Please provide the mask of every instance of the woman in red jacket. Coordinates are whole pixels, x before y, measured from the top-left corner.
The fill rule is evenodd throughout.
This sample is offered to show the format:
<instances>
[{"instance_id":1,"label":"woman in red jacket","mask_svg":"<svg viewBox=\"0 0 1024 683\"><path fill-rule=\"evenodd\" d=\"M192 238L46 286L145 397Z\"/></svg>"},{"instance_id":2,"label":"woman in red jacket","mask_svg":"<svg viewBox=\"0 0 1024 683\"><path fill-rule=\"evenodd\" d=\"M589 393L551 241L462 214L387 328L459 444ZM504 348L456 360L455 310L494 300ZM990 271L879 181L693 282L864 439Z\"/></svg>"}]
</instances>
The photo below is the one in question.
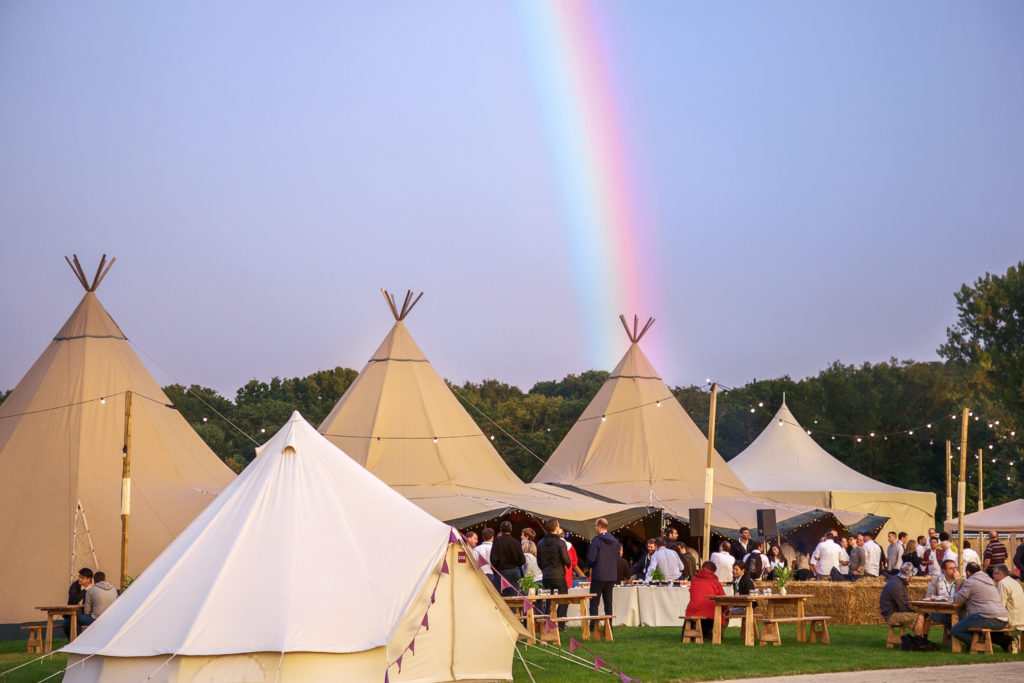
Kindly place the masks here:
<instances>
[{"instance_id":1,"label":"woman in red jacket","mask_svg":"<svg viewBox=\"0 0 1024 683\"><path fill-rule=\"evenodd\" d=\"M700 618L704 641L708 641L712 638L715 603L708 598L708 596L719 595L726 595L715 572L716 566L710 562L704 562L698 572L693 576L690 586L690 599L686 609L685 616L689 618ZM726 618L723 614L723 625Z\"/></svg>"}]
</instances>

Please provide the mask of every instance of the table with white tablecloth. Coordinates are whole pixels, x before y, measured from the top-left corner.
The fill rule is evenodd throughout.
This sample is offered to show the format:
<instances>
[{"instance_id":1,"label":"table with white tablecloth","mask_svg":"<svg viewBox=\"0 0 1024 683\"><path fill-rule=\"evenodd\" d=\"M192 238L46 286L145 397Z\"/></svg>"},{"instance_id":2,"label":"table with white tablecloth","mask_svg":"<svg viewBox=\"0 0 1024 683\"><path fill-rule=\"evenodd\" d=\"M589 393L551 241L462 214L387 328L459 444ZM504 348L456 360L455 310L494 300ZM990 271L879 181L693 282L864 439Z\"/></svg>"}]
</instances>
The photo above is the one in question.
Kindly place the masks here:
<instances>
[{"instance_id":1,"label":"table with white tablecloth","mask_svg":"<svg viewBox=\"0 0 1024 683\"><path fill-rule=\"evenodd\" d=\"M680 616L684 615L689 599L689 586L651 586L636 584L625 586L615 586L613 592L613 612L616 617L613 621L613 626L681 626ZM568 616L579 616L579 608L575 605L570 605ZM589 588L578 587L570 589L569 593L588 592ZM578 626L579 622L570 622L571 625ZM604 614L604 608L602 604L599 609Z\"/></svg>"}]
</instances>

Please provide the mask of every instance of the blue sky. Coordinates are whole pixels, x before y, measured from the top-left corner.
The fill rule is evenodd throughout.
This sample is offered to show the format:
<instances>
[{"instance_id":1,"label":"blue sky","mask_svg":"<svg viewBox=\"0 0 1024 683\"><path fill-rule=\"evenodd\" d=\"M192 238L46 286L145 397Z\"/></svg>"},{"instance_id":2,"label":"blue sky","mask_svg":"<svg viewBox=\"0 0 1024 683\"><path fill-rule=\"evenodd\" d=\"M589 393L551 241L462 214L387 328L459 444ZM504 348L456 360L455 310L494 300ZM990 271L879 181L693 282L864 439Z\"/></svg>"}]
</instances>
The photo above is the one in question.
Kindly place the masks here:
<instances>
[{"instance_id":1,"label":"blue sky","mask_svg":"<svg viewBox=\"0 0 1024 683\"><path fill-rule=\"evenodd\" d=\"M628 343L616 320L620 312L658 318L644 346L668 383L686 385L710 377L734 387L755 378L812 375L835 359L851 364L899 357L931 361L955 315L954 291L988 271L999 273L1024 258L1024 8L1019 2L716 3L662 2L594 3L638 199L638 264L648 281L629 311L607 309L604 329L596 335L566 225L537 75L531 64L532 35L517 4L505 2L61 3L25 1L0 4L0 274L0 390L14 387L82 295L62 256L77 253L88 271L105 252L119 259L97 294L133 342L172 374L144 359L160 383L201 383L229 394L252 377L295 376L338 365L361 368L392 323L379 288L427 292L406 323L441 375L457 381L495 377L521 386L615 364Z\"/></svg>"}]
</instances>

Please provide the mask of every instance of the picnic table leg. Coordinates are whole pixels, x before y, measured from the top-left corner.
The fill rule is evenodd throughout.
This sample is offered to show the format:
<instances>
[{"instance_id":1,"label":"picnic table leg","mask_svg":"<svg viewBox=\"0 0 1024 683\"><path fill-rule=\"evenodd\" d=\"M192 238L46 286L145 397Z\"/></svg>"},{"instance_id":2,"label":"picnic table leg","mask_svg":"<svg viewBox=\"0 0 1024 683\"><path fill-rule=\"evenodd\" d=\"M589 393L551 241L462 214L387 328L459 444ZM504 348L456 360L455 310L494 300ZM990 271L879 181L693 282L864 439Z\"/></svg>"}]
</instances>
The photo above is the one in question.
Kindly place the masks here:
<instances>
[{"instance_id":1,"label":"picnic table leg","mask_svg":"<svg viewBox=\"0 0 1024 683\"><path fill-rule=\"evenodd\" d=\"M78 634L77 611L71 613L70 618L70 623L69 642L74 641Z\"/></svg>"},{"instance_id":2,"label":"picnic table leg","mask_svg":"<svg viewBox=\"0 0 1024 683\"><path fill-rule=\"evenodd\" d=\"M755 642L754 635L754 615L752 603L747 602L744 623L744 642L745 646L754 646Z\"/></svg>"},{"instance_id":3,"label":"picnic table leg","mask_svg":"<svg viewBox=\"0 0 1024 683\"><path fill-rule=\"evenodd\" d=\"M527 640L528 644L535 645L536 643L536 625L535 610L531 603L530 609L525 611L526 626L531 636Z\"/></svg>"},{"instance_id":4,"label":"picnic table leg","mask_svg":"<svg viewBox=\"0 0 1024 683\"><path fill-rule=\"evenodd\" d=\"M954 653L961 653L961 642L959 638L953 637L951 635L951 651ZM954 609L951 615L950 631L959 621L956 609Z\"/></svg>"},{"instance_id":5,"label":"picnic table leg","mask_svg":"<svg viewBox=\"0 0 1024 683\"><path fill-rule=\"evenodd\" d=\"M715 605L713 629L712 644L721 644L722 632L722 605L716 603Z\"/></svg>"},{"instance_id":6,"label":"picnic table leg","mask_svg":"<svg viewBox=\"0 0 1024 683\"><path fill-rule=\"evenodd\" d=\"M805 622L801 621L797 623L797 642L806 642L805 627ZM797 599L797 617L802 619L805 615L804 603L803 599Z\"/></svg>"},{"instance_id":7,"label":"picnic table leg","mask_svg":"<svg viewBox=\"0 0 1024 683\"><path fill-rule=\"evenodd\" d=\"M590 624L584 620L580 620L581 628L581 640L590 640ZM584 598L580 600L580 615L581 617L589 615L588 599Z\"/></svg>"},{"instance_id":8,"label":"picnic table leg","mask_svg":"<svg viewBox=\"0 0 1024 683\"><path fill-rule=\"evenodd\" d=\"M48 612L48 618L44 645L43 650L44 654L52 652L53 626L53 614Z\"/></svg>"}]
</instances>

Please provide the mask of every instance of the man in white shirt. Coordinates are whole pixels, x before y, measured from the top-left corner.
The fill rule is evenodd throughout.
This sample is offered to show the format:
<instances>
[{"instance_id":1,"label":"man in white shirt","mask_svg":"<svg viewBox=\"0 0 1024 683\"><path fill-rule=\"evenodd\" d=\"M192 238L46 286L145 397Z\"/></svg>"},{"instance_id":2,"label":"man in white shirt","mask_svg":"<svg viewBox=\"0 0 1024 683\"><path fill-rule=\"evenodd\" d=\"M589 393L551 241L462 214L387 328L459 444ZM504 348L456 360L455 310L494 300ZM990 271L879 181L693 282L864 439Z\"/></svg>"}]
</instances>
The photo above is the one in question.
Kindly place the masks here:
<instances>
[{"instance_id":1,"label":"man in white shirt","mask_svg":"<svg viewBox=\"0 0 1024 683\"><path fill-rule=\"evenodd\" d=\"M878 577L880 574L880 568L883 552L880 546L873 540L873 536L866 532L864 535L865 540L862 549L865 554L865 574L868 576Z\"/></svg>"},{"instance_id":2,"label":"man in white shirt","mask_svg":"<svg viewBox=\"0 0 1024 683\"><path fill-rule=\"evenodd\" d=\"M719 580L726 583L731 582L733 578L732 573L732 568L736 560L731 551L731 545L729 541L723 541L720 545L719 550L711 554L709 559L716 567L715 573Z\"/></svg>"},{"instance_id":3,"label":"man in white shirt","mask_svg":"<svg viewBox=\"0 0 1024 683\"><path fill-rule=\"evenodd\" d=\"M944 561L941 566L941 573L932 579L926 589L925 600L940 600L948 602L952 602L957 586L959 575L956 563L949 561ZM951 625L951 615L947 613L930 613L926 615L930 622L944 624L948 630ZM929 626L927 622L923 633L928 633Z\"/></svg>"},{"instance_id":4,"label":"man in white shirt","mask_svg":"<svg viewBox=\"0 0 1024 683\"><path fill-rule=\"evenodd\" d=\"M840 539L839 573L845 577L849 575L850 556L848 552L849 543L852 538L842 537Z\"/></svg>"},{"instance_id":5,"label":"man in white shirt","mask_svg":"<svg viewBox=\"0 0 1024 683\"><path fill-rule=\"evenodd\" d=\"M980 557L977 552L973 549L970 541L966 539L963 543L963 549L962 553L965 566L970 563L975 563L981 566L982 562Z\"/></svg>"},{"instance_id":6,"label":"man in white shirt","mask_svg":"<svg viewBox=\"0 0 1024 683\"><path fill-rule=\"evenodd\" d=\"M922 559L922 566L927 568L927 574L931 576L938 576L941 572L940 557L942 553L937 536L929 538L929 545Z\"/></svg>"},{"instance_id":7,"label":"man in white shirt","mask_svg":"<svg viewBox=\"0 0 1024 683\"><path fill-rule=\"evenodd\" d=\"M951 560L956 563L958 560L958 555L955 551L951 549L951 541L941 541L940 546L941 549L940 554L941 556L940 563L946 560Z\"/></svg>"},{"instance_id":8,"label":"man in white shirt","mask_svg":"<svg viewBox=\"0 0 1024 683\"><path fill-rule=\"evenodd\" d=\"M645 583L650 583L653 573L656 569L660 571L666 581L676 581L683 574L684 566L677 550L665 547L665 538L659 537L656 542L658 549L653 555L645 577Z\"/></svg>"},{"instance_id":9,"label":"man in white shirt","mask_svg":"<svg viewBox=\"0 0 1024 683\"><path fill-rule=\"evenodd\" d=\"M1024 631L1024 590L1021 586L1020 582L1010 575L1008 565L1000 564L993 567L993 578L996 584L1001 600L1006 608L1008 615L1007 623L1009 628L1014 628L1020 631ZM1010 640L1007 638L1009 651L1015 653L1020 652L1017 639ZM997 638L997 634L992 634L993 643L1003 644L1004 638ZM1002 637L1007 634L998 634Z\"/></svg>"},{"instance_id":10,"label":"man in white shirt","mask_svg":"<svg viewBox=\"0 0 1024 683\"><path fill-rule=\"evenodd\" d=\"M812 555L812 564L818 580L829 580L832 569L839 567L839 562L841 550L840 545L833 540L831 536L827 536L824 540L819 543Z\"/></svg>"},{"instance_id":11,"label":"man in white shirt","mask_svg":"<svg viewBox=\"0 0 1024 683\"><path fill-rule=\"evenodd\" d=\"M488 527L482 530L482 535L483 541L472 550L477 560L478 566L480 566L480 557L487 561L481 567L482 572L488 576L492 583L495 583L495 575L490 563L490 556L493 544L494 530Z\"/></svg>"}]
</instances>

